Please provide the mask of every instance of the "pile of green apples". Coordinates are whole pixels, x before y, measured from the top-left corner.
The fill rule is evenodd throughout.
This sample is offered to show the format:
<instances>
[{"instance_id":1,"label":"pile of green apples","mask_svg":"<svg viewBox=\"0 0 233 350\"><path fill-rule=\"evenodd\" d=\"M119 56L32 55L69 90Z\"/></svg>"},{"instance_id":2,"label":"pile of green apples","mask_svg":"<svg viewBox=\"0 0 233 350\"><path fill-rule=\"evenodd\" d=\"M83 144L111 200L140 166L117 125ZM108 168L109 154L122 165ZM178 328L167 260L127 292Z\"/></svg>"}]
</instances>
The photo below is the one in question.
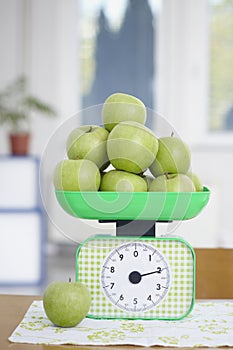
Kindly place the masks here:
<instances>
[{"instance_id":1,"label":"pile of green apples","mask_svg":"<svg viewBox=\"0 0 233 350\"><path fill-rule=\"evenodd\" d=\"M172 135L158 138L151 129L145 126L147 116L146 107L140 99L124 93L114 93L105 100L102 109L102 116L103 126L95 125L83 125L72 130L67 139L66 146L67 158L58 163L54 171L53 183L56 190L71 191L96 191L141 192L149 191L156 192L186 192L203 191L203 186L198 176L190 171L191 161L191 154L188 145L181 139Z\"/></svg>"}]
</instances>

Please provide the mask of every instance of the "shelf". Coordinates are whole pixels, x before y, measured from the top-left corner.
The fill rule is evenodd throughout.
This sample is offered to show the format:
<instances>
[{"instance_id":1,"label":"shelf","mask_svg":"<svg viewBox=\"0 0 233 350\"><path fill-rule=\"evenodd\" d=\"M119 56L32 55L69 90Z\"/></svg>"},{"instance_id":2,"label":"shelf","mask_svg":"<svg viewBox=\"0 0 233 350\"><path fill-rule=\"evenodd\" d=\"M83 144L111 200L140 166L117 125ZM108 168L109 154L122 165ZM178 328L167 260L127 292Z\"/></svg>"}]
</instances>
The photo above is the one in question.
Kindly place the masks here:
<instances>
[{"instance_id":1,"label":"shelf","mask_svg":"<svg viewBox=\"0 0 233 350\"><path fill-rule=\"evenodd\" d=\"M6 156L4 157L0 157L0 171L1 175L0 190L1 195L0 198L0 211L13 210L18 208L23 209L29 209L38 207L39 198L38 187L38 166L39 160L35 157L20 157Z\"/></svg>"},{"instance_id":2,"label":"shelf","mask_svg":"<svg viewBox=\"0 0 233 350\"><path fill-rule=\"evenodd\" d=\"M1 229L0 244L0 264L5 267L0 271L0 286L22 286L29 285L37 286L43 283L45 276L45 249L44 249L46 234L45 215L40 201L38 176L39 172L39 158L32 156L0 156L0 171L1 175L0 192L0 225Z\"/></svg>"}]
</instances>

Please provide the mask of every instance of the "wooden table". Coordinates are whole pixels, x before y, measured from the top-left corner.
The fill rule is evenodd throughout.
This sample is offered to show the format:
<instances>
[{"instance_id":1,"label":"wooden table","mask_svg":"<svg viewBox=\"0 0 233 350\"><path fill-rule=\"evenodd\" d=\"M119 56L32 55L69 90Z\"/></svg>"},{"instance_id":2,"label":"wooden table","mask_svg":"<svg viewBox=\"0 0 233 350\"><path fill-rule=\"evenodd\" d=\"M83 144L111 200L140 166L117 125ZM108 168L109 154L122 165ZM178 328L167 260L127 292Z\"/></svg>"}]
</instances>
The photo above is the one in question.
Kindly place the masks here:
<instances>
[{"instance_id":1,"label":"wooden table","mask_svg":"<svg viewBox=\"0 0 233 350\"><path fill-rule=\"evenodd\" d=\"M136 350L149 349L148 347L130 346L85 346L63 345L36 345L32 344L12 343L8 341L8 338L20 322L33 300L41 300L41 297L37 296L0 295L0 350L5 350L9 349L14 350L55 350L65 350L80 349L84 350L88 349L91 350L103 350L104 348L114 350ZM152 347L150 348L168 350L172 348L160 347ZM220 349L230 349L226 347ZM214 348L208 348L209 350Z\"/></svg>"}]
</instances>

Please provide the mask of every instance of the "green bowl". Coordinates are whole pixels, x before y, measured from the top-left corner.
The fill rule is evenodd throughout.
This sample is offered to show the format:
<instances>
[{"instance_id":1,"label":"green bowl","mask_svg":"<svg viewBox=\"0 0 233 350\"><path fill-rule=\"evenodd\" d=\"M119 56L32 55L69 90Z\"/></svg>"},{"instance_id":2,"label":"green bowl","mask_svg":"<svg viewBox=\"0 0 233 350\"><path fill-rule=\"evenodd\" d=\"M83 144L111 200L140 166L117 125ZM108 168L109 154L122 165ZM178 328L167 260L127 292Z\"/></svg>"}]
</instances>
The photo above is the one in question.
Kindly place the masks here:
<instances>
[{"instance_id":1,"label":"green bowl","mask_svg":"<svg viewBox=\"0 0 233 350\"><path fill-rule=\"evenodd\" d=\"M207 204L210 196L210 191L205 186L203 192L100 192L87 192L65 191L55 191L57 199L61 207L69 214L73 216L85 219L104 220L151 220L160 221L183 220L191 219L198 215Z\"/></svg>"}]
</instances>

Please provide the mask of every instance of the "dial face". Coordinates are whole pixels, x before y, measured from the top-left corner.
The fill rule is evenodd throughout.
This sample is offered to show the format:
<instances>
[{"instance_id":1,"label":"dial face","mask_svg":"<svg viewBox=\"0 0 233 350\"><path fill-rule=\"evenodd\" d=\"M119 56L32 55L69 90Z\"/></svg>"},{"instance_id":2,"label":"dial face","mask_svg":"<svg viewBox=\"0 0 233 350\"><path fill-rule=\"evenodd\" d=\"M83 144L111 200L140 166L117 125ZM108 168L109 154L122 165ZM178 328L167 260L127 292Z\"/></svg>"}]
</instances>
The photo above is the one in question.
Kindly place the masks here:
<instances>
[{"instance_id":1,"label":"dial face","mask_svg":"<svg viewBox=\"0 0 233 350\"><path fill-rule=\"evenodd\" d=\"M119 246L112 251L106 258L102 265L101 270L100 283L103 292L110 302L120 309L131 312L140 312L149 310L159 304L167 295L171 281L171 274L169 265L164 255L158 250L148 244L141 242L133 242L133 241Z\"/></svg>"}]
</instances>

